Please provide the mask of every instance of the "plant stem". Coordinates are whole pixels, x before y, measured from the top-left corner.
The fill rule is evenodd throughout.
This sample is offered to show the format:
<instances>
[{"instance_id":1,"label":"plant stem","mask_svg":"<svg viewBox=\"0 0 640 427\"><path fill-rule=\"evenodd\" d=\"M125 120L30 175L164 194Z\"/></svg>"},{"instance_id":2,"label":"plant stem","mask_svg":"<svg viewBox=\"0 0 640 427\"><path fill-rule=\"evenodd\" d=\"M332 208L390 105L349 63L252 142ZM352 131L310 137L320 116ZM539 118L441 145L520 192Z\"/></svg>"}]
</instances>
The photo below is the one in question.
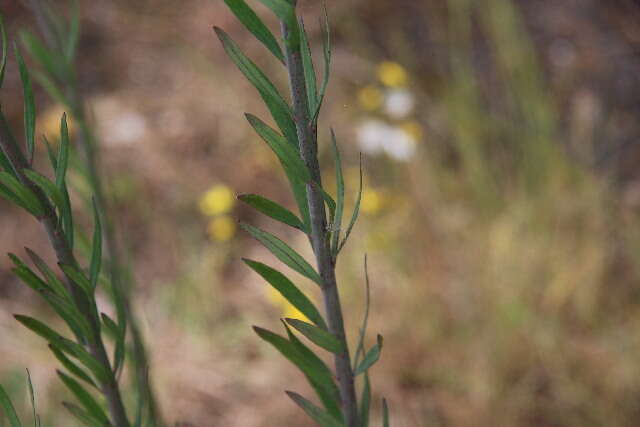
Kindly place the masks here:
<instances>
[{"instance_id":1,"label":"plant stem","mask_svg":"<svg viewBox=\"0 0 640 427\"><path fill-rule=\"evenodd\" d=\"M20 182L36 195L45 213L36 218L44 227L57 258L59 264L71 266L78 269L78 263L61 228L54 208L48 199L38 187L29 180L24 172L29 166L26 159L17 144L4 117L0 115L0 147L12 165ZM101 391L107 401L112 422L115 427L128 427L129 424L116 379L109 360L101 337L99 319L93 314L89 302L78 286L73 283L67 278L66 285L78 309L91 325L92 335L84 344L90 353L110 374L106 383L101 384Z\"/></svg>"},{"instance_id":2,"label":"plant stem","mask_svg":"<svg viewBox=\"0 0 640 427\"><path fill-rule=\"evenodd\" d=\"M307 183L307 195L311 224L311 234L310 238L318 270L322 280L322 290L329 331L343 344L344 352L335 355L335 365L345 423L346 427L359 427L358 407L355 390L353 370L351 366L335 272L335 264L331 254L324 200L319 188L321 188L321 175L317 152L317 133L309 113L308 99L301 53L300 49L294 50L286 47L286 61L293 104L293 110L301 157L310 171L312 180L319 185ZM288 37L289 31L285 22L281 22L281 28L285 41Z\"/></svg>"}]
</instances>

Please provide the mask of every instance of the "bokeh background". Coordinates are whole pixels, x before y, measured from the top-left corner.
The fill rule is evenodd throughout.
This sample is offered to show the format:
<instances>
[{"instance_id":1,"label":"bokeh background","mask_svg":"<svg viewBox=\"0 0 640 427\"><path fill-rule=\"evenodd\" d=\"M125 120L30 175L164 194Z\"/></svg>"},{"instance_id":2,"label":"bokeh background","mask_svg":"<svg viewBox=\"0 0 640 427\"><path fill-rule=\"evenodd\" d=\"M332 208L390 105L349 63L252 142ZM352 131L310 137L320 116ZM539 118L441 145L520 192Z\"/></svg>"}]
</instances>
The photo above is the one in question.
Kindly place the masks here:
<instances>
[{"instance_id":1,"label":"bokeh background","mask_svg":"<svg viewBox=\"0 0 640 427\"><path fill-rule=\"evenodd\" d=\"M348 0L327 0L334 40L334 65L326 106L321 117L321 156L330 184L332 173L328 128L335 127L343 153L350 207L357 191L359 151L363 153L365 181L361 218L338 266L349 333L354 339L363 311L363 255L367 252L373 294L369 344L377 331L386 337L383 358L371 372L375 396L389 398L394 426L636 426L640 421L640 224L640 145L640 3L636 0ZM245 110L268 118L256 92L227 59L212 31L213 24L224 28L286 90L284 73L219 0L83 0L78 72L102 146L101 159L137 283L134 304L151 353L153 382L166 420L184 426L266 427L310 425L283 393L285 389L307 391L302 376L251 331L252 323L277 329L279 316L296 315L241 263L241 256L271 261L269 254L235 226L244 220L278 233L308 255L303 236L272 224L234 200L237 193L257 192L291 206L292 201L277 161L243 120ZM41 302L11 274L9 258L0 257L0 378L25 414L29 411L24 368L30 368L44 425L71 425L58 404L65 396L44 342L17 324L10 314L48 313ZM48 254L44 233L32 219L3 201L0 205L0 252L19 252L25 245ZM21 88L13 60L1 95L4 113L21 129ZM34 19L19 0L1 0L0 5L13 40L24 27L36 31ZM37 88L39 134L54 135L62 109ZM321 57L320 2L298 0L319 62ZM81 175L71 177L76 198L88 189ZM253 2L270 24L277 24L258 2ZM76 216L91 221L80 205Z\"/></svg>"}]
</instances>

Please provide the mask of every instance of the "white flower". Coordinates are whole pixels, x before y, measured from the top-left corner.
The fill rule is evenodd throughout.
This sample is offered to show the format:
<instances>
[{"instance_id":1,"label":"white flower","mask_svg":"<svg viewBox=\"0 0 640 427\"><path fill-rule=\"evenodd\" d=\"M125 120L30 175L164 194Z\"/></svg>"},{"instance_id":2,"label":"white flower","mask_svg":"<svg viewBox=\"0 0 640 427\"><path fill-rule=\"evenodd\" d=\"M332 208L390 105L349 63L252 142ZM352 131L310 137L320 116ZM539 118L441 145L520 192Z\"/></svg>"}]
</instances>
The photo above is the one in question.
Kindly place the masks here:
<instances>
[{"instance_id":1,"label":"white flower","mask_svg":"<svg viewBox=\"0 0 640 427\"><path fill-rule=\"evenodd\" d=\"M357 138L360 147L363 152L373 155L381 153L384 149L384 142L388 137L393 128L392 128L387 124L379 120L369 119L360 124L357 130Z\"/></svg>"},{"instance_id":2,"label":"white flower","mask_svg":"<svg viewBox=\"0 0 640 427\"><path fill-rule=\"evenodd\" d=\"M401 119L407 116L413 111L415 104L414 96L408 90L402 89L394 89L396 90L391 90L386 94L384 102L384 111L391 117L395 119Z\"/></svg>"},{"instance_id":3,"label":"white flower","mask_svg":"<svg viewBox=\"0 0 640 427\"><path fill-rule=\"evenodd\" d=\"M403 129L399 128L392 128L392 131L389 135L384 144L384 151L393 158L400 161L408 161L413 155L415 151L416 143L415 139Z\"/></svg>"}]
</instances>

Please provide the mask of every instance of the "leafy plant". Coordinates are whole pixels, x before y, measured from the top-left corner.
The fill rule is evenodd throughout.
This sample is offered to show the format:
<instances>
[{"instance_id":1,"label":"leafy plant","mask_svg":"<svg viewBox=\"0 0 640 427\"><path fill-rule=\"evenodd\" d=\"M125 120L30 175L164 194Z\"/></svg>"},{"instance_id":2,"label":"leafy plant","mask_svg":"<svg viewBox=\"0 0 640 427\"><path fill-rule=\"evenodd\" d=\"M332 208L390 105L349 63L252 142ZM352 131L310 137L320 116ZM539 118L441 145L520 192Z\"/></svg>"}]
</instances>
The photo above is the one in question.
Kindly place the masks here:
<instances>
[{"instance_id":1,"label":"leafy plant","mask_svg":"<svg viewBox=\"0 0 640 427\"><path fill-rule=\"evenodd\" d=\"M98 310L96 296L102 264L102 238L101 213L97 204L93 202L94 228L89 266L84 269L76 256L75 234L79 232L74 221L66 179L71 148L66 113L62 117L60 123L60 139L57 154L45 140L54 177L50 179L33 168L34 160L36 113L30 76L19 49L15 45L15 53L22 81L24 95L25 149L20 147L0 108L0 196L24 209L44 227L55 254L61 275L57 274L38 254L27 248L26 252L37 272L15 254L8 254L14 264L13 272L48 303L70 330L73 339L68 338L41 321L28 316L16 315L15 319L46 340L52 352L68 373L58 371L59 377L76 398L79 404L65 402L65 406L79 419L89 425L107 425L126 427L130 425L125 409L118 381L119 375L124 365L124 348L126 324L121 317L116 321ZM0 89L4 78L7 56L7 42L4 28L0 21L3 54L0 66ZM113 332L115 344L114 354L110 360L103 335ZM7 403L8 399L3 392L3 405L13 425L20 425ZM122 313L124 301L111 287L118 312ZM106 404L107 411L95 396L97 391Z\"/></svg>"},{"instance_id":2,"label":"leafy plant","mask_svg":"<svg viewBox=\"0 0 640 427\"><path fill-rule=\"evenodd\" d=\"M339 253L344 246L357 219L362 188L362 175L357 202L345 232L342 227L345 195L341 160L333 129L331 135L335 164L337 188L335 199L323 188L318 154L318 119L328 84L331 59L331 45L326 10L323 28L324 75L321 84L318 83L307 35L302 19L296 15L296 2L287 0L260 0L280 19L282 44L244 0L224 0L239 21L284 65L287 72L291 94L291 105L287 102L264 72L242 52L238 46L222 29L215 27L215 31L227 53L260 94L278 127L279 132L251 114L245 115L250 124L277 156L286 174L299 210L300 217L275 202L258 195L241 195L240 200L275 220L290 226L306 234L314 253L317 270L292 248L273 234L247 224L242 226L286 265L320 287L325 303L325 317L293 282L282 273L260 262L245 259L246 264L260 275L312 322L293 319L282 319L286 337L259 327L254 327L255 332L295 365L306 377L322 404L321 408L299 394L288 391L288 396L321 426L368 427L371 392L368 370L379 359L383 337L378 336L377 343L368 351L364 351L364 339L368 314L368 305L353 364L346 337L335 269ZM298 338L297 333L334 356L335 372L330 369L319 356ZM359 404L355 389L355 378L361 373L364 377L363 390ZM388 414L385 401L383 419L384 425L388 425Z\"/></svg>"}]
</instances>

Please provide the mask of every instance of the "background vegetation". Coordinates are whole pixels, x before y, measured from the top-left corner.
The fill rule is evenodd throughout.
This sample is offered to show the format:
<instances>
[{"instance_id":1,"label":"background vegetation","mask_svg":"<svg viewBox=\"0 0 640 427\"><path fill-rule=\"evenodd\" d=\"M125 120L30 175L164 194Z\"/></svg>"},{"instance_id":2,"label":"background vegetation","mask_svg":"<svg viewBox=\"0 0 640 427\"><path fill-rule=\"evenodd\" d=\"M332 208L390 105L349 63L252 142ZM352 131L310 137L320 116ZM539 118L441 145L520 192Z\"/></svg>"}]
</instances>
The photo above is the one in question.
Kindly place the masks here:
<instances>
[{"instance_id":1,"label":"background vegetation","mask_svg":"<svg viewBox=\"0 0 640 427\"><path fill-rule=\"evenodd\" d=\"M640 397L638 268L640 188L635 164L638 158L638 59L640 5L634 0L545 2L505 0L339 1L327 1L334 29L333 77L322 119L339 130L347 183L357 186L358 152L363 150L366 176L361 219L338 267L352 340L362 314L362 252L368 252L373 297L370 329L385 335L385 355L372 371L373 389L391 401L394 426L636 426ZM107 186L128 251L135 262L138 287L134 301L148 345L159 403L168 419L188 425L268 426L306 424L307 418L278 392L287 389L305 390L303 377L293 375L287 363L252 334L250 323L277 327L277 315L295 316L239 258L269 259L269 254L235 226L237 219L261 226L261 217L235 202L235 194L260 191L274 200L290 200L276 161L239 116L239 111L265 112L249 84L232 67L211 31L212 24L222 26L265 68L267 55L217 0L117 2L82 2L82 33L79 48L78 81L92 107L108 179ZM30 410L24 368L30 368L44 425L64 425L59 405L61 388L45 343L17 324L10 314L43 311L10 271L10 260L0 256L0 379L26 414ZM37 224L21 211L0 202L0 253L19 250L26 240L37 253L47 254L47 245ZM55 135L62 109L37 88L40 134ZM1 3L13 39L21 28L36 28L31 16L19 1ZM21 90L16 64L9 65L3 97L20 100ZM4 108L17 129L21 126L22 105L19 101ZM87 196L86 179L71 175L76 198ZM314 46L319 46L320 28L314 18L306 22ZM323 135L321 156L330 163L331 151L328 135ZM319 5L302 1L302 12L319 17ZM76 213L91 225L91 211Z\"/></svg>"}]
</instances>

